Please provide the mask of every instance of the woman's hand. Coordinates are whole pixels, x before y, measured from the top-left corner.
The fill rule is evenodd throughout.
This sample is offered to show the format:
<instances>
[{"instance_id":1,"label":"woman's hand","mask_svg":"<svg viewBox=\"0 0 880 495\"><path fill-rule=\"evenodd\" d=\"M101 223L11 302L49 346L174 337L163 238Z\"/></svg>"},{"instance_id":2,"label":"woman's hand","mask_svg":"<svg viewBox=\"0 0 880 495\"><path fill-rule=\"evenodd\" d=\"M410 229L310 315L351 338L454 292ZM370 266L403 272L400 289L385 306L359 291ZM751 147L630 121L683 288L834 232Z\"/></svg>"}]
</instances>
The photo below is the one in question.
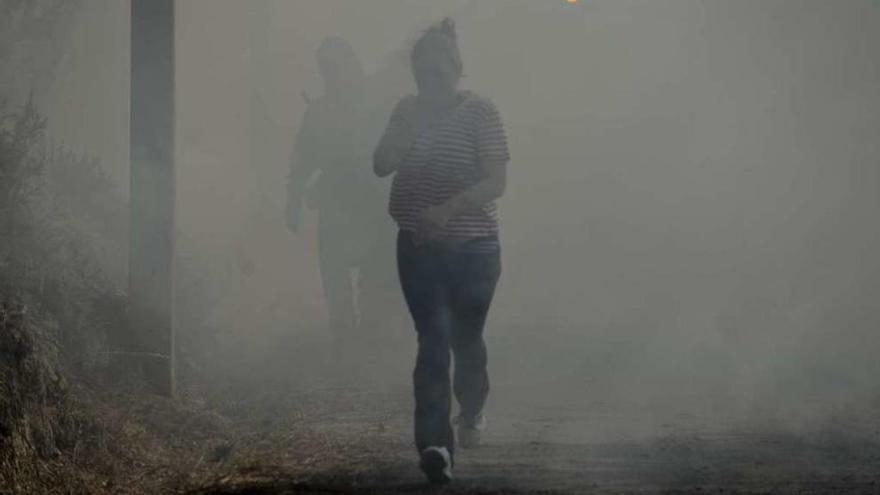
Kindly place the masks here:
<instances>
[{"instance_id":1,"label":"woman's hand","mask_svg":"<svg viewBox=\"0 0 880 495\"><path fill-rule=\"evenodd\" d=\"M423 212L416 238L419 242L430 239L446 226L451 218L470 208L479 207L502 196L506 187L506 161L488 161L482 165L487 174L484 179L461 192L442 204L429 207Z\"/></svg>"},{"instance_id":2,"label":"woman's hand","mask_svg":"<svg viewBox=\"0 0 880 495\"><path fill-rule=\"evenodd\" d=\"M373 171L380 177L385 177L396 171L412 144L416 139L421 131L443 116L447 114L454 108L457 101L457 96L454 92L447 95L426 97L422 95L406 100L396 107L388 125L373 155Z\"/></svg>"},{"instance_id":3,"label":"woman's hand","mask_svg":"<svg viewBox=\"0 0 880 495\"><path fill-rule=\"evenodd\" d=\"M450 203L446 203L429 207L423 212L420 224L419 229L416 233L415 240L417 245L434 237L446 226L453 215L453 209Z\"/></svg>"}]
</instances>

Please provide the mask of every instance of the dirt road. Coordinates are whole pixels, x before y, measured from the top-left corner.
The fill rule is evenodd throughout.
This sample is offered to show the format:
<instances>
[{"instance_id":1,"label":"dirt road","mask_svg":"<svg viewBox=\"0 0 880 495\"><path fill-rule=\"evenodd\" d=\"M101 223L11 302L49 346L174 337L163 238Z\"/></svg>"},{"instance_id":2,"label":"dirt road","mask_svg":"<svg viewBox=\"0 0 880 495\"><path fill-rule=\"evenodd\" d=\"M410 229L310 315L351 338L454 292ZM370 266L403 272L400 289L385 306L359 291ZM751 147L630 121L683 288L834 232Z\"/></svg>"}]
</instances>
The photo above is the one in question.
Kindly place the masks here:
<instances>
[{"instance_id":1,"label":"dirt road","mask_svg":"<svg viewBox=\"0 0 880 495\"><path fill-rule=\"evenodd\" d=\"M458 452L454 483L438 491L445 493L880 493L880 431L875 424L849 423L842 417L816 428L798 430L777 421L749 421L683 400L680 407L652 408L636 400L589 393L590 386L565 377L551 383L522 377L523 364L514 359L495 360L492 400L488 409L489 425L483 448ZM296 493L419 493L429 490L417 468L411 440L410 348L402 342L389 354L363 366L343 372L337 354L321 345L290 344L275 347L249 369L238 368L223 378L214 406L231 421L229 440L206 455L217 467L188 491L193 494Z\"/></svg>"}]
</instances>

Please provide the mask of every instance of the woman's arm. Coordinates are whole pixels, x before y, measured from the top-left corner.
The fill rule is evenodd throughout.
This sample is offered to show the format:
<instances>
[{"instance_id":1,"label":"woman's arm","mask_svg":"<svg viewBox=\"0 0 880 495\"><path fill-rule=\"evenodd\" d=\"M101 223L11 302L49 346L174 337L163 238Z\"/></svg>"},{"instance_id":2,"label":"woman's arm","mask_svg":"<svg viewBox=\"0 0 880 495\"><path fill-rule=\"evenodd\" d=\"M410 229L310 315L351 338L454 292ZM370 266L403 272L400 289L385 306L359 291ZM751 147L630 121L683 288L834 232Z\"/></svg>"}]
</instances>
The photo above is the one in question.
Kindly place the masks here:
<instances>
[{"instance_id":1,"label":"woman's arm","mask_svg":"<svg viewBox=\"0 0 880 495\"><path fill-rule=\"evenodd\" d=\"M303 197L307 191L309 182L320 169L321 161L318 134L315 117L315 110L309 105L301 121L289 163L289 171L287 189L287 196L286 217L288 228L293 232L297 232L299 226L301 209Z\"/></svg>"},{"instance_id":2,"label":"woman's arm","mask_svg":"<svg viewBox=\"0 0 880 495\"><path fill-rule=\"evenodd\" d=\"M426 229L431 230L439 229L446 225L450 219L460 213L469 209L480 207L501 197L506 189L506 161L496 160L487 162L483 166L487 173L484 178L442 204L428 208L425 213L425 220L428 224Z\"/></svg>"},{"instance_id":3,"label":"woman's arm","mask_svg":"<svg viewBox=\"0 0 880 495\"><path fill-rule=\"evenodd\" d=\"M417 136L417 127L412 122L412 110L409 104L410 99L403 99L395 108L390 118L389 123L381 138L373 155L373 169L375 174L380 177L385 177L396 171Z\"/></svg>"},{"instance_id":4,"label":"woman's arm","mask_svg":"<svg viewBox=\"0 0 880 495\"><path fill-rule=\"evenodd\" d=\"M373 155L373 169L375 174L380 177L385 177L396 171L416 137L413 127L406 127L396 132L390 133L386 133L380 141Z\"/></svg>"},{"instance_id":5,"label":"woman's arm","mask_svg":"<svg viewBox=\"0 0 880 495\"><path fill-rule=\"evenodd\" d=\"M442 204L429 208L425 213L425 229L428 236L432 230L442 229L452 217L466 210L480 207L502 196L506 188L507 166L509 155L506 136L500 116L495 106L490 101L484 101L480 109L481 119L476 131L477 157L479 165L483 172L483 178Z\"/></svg>"}]
</instances>

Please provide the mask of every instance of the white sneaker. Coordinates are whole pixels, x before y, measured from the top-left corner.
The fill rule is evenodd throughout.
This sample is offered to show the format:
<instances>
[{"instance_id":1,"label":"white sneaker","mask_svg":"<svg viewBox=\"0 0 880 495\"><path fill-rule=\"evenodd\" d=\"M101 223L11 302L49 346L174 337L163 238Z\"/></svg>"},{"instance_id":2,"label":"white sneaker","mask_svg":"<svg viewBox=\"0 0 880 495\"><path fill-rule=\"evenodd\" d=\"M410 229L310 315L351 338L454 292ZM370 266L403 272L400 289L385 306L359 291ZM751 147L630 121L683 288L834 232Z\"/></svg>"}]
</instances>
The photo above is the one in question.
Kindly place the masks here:
<instances>
[{"instance_id":1,"label":"white sneaker","mask_svg":"<svg viewBox=\"0 0 880 495\"><path fill-rule=\"evenodd\" d=\"M481 435L486 427L486 417L481 414L473 418L467 418L460 416L456 417L453 421L457 427L458 445L465 449L479 447L482 442Z\"/></svg>"},{"instance_id":2,"label":"white sneaker","mask_svg":"<svg viewBox=\"0 0 880 495\"><path fill-rule=\"evenodd\" d=\"M450 482L452 478L452 461L448 449L445 447L432 446L427 448L422 451L421 456L420 467L432 484L445 484Z\"/></svg>"}]
</instances>

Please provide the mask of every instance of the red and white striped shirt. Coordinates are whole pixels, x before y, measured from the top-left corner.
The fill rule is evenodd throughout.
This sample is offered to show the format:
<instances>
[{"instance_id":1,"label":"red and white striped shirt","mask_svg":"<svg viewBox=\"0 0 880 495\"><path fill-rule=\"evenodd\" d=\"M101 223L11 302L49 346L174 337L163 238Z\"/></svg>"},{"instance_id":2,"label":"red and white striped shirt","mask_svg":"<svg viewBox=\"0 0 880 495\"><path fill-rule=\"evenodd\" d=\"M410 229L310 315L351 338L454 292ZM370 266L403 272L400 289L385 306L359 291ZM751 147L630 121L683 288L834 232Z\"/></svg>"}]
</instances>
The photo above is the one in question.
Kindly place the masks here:
<instances>
[{"instance_id":1,"label":"red and white striped shirt","mask_svg":"<svg viewBox=\"0 0 880 495\"><path fill-rule=\"evenodd\" d=\"M389 212L401 230L414 232L418 229L423 212L430 206L439 205L485 178L486 172L480 165L489 161L509 161L509 154L506 137L500 116L494 104L489 100L469 92L460 92L458 105L449 115L420 132L400 164L393 181L390 197ZM498 234L498 217L495 203L491 202L478 207L472 208L455 215L438 235L442 240L458 241ZM406 124L408 112L413 110L416 97L412 96L400 101L392 113L386 133L392 133Z\"/></svg>"}]
</instances>

